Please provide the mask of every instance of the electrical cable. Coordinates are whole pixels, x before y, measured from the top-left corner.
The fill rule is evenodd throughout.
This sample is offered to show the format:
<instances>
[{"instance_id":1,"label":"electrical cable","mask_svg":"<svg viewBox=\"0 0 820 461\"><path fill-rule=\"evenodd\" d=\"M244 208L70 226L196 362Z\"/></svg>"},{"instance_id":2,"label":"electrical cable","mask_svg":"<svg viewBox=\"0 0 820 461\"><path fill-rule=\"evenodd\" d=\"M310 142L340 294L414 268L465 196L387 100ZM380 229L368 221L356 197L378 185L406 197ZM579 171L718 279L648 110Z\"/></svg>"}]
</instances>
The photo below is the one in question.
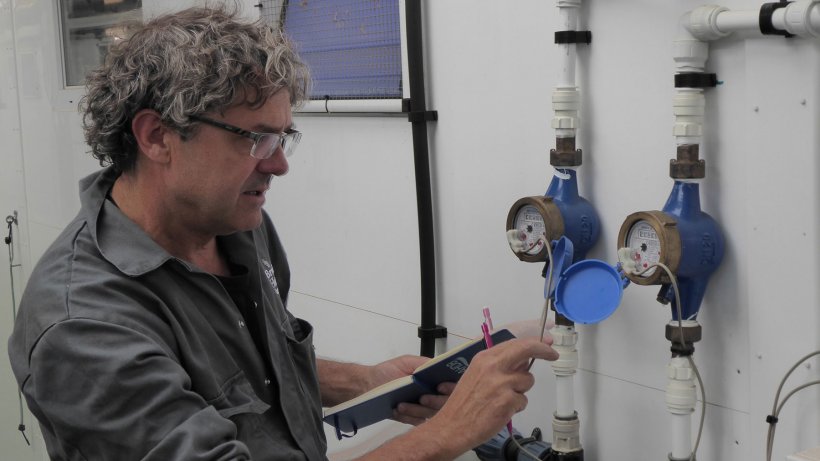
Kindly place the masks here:
<instances>
[{"instance_id":1,"label":"electrical cable","mask_svg":"<svg viewBox=\"0 0 820 461\"><path fill-rule=\"evenodd\" d=\"M511 434L510 436L513 441L518 448L520 452L524 453L525 454L531 458L536 461L541 461L541 458L536 454L535 454L523 447L515 436Z\"/></svg>"},{"instance_id":2,"label":"electrical cable","mask_svg":"<svg viewBox=\"0 0 820 461\"><path fill-rule=\"evenodd\" d=\"M544 236L543 236L538 240L544 243L547 252L548 260L550 263L546 280L546 289L547 291L544 304L542 308L541 323L541 329L539 338L543 343L544 336L546 329L546 325L552 301L551 297L549 296L552 285L553 275L553 256L550 243L545 241ZM530 369L536 359L532 358L527 368L528 372Z\"/></svg>"},{"instance_id":3,"label":"electrical cable","mask_svg":"<svg viewBox=\"0 0 820 461\"><path fill-rule=\"evenodd\" d=\"M778 387L772 409L772 413L767 419L770 425L767 432L766 455L766 461L771 461L775 431L779 414L783 406L789 398L797 392L805 388L813 385L820 384L820 380L812 381L804 384L794 389L786 395L782 402L779 401L780 395L786 381L793 371L804 362L813 356L820 355L820 349L806 355L796 362L783 377Z\"/></svg>"},{"instance_id":4,"label":"electrical cable","mask_svg":"<svg viewBox=\"0 0 820 461\"><path fill-rule=\"evenodd\" d=\"M547 288L547 295L542 309L541 320L541 329L539 338L542 343L546 329L546 325L551 304L551 300L549 296L549 291L552 284L553 274L552 253L550 244L545 240L545 236L542 235L537 242L530 246L530 249L534 248L539 242L544 244L545 246L550 264L548 271L546 286ZM539 456L533 453L522 446L514 435L510 433L510 438L520 451L536 461L540 461ZM527 371L530 370L535 360L533 357L527 367Z\"/></svg>"},{"instance_id":5,"label":"electrical cable","mask_svg":"<svg viewBox=\"0 0 820 461\"><path fill-rule=\"evenodd\" d=\"M552 283L553 274L552 253L550 244L542 236L538 241L543 243L546 249L550 263L547 278L547 295L542 309L540 339L543 343L544 334L545 334L550 304L549 290ZM534 460L540 461L539 456L533 453L522 446L514 435L510 434L511 439L519 449L519 451L525 454ZM530 370L535 360L533 357L527 367L527 371Z\"/></svg>"},{"instance_id":6,"label":"electrical cable","mask_svg":"<svg viewBox=\"0 0 820 461\"><path fill-rule=\"evenodd\" d=\"M14 278L14 268L22 265L14 263L15 256L14 253L13 226L17 226L17 214L15 210L14 215L10 215L6 217L6 222L8 226L8 235L4 240L8 247L9 260L10 289L12 300L12 304L13 322L15 322L17 317L15 285ZM18 387L19 422L18 427L27 445L31 445L25 431L26 427L24 423L24 410L22 396L20 389Z\"/></svg>"},{"instance_id":7,"label":"electrical cable","mask_svg":"<svg viewBox=\"0 0 820 461\"><path fill-rule=\"evenodd\" d=\"M678 316L679 339L682 348L685 348L684 335L684 330L682 324L682 310L677 279L672 271L664 263L656 263L634 274L638 276L656 267L660 267L666 272L670 279L673 288ZM705 388L699 371L690 354L687 359L695 374L701 391L702 404L701 409L701 415L698 432L694 446L688 461L695 461L696 455L702 435L705 420L706 404Z\"/></svg>"}]
</instances>

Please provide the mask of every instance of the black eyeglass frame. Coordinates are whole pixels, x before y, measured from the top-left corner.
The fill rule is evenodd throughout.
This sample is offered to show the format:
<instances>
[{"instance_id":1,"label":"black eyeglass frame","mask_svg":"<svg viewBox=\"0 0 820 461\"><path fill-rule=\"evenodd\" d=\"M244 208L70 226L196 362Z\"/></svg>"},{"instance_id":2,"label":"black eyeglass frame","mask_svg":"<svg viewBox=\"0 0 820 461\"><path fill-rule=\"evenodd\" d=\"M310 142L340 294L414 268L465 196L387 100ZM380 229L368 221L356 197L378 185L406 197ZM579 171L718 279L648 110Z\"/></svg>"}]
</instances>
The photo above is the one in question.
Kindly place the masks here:
<instances>
[{"instance_id":1,"label":"black eyeglass frame","mask_svg":"<svg viewBox=\"0 0 820 461\"><path fill-rule=\"evenodd\" d=\"M253 157L262 160L271 157L276 150L277 147L281 147L286 157L290 157L301 139L302 133L297 130L291 128L282 133L261 133L243 129L230 124L202 116L193 115L188 117L192 120L210 125L214 127L219 128L237 135L245 137L254 141L250 154ZM256 155L257 147L264 138L272 136L276 138L272 144L273 148L269 150L266 154Z\"/></svg>"}]
</instances>

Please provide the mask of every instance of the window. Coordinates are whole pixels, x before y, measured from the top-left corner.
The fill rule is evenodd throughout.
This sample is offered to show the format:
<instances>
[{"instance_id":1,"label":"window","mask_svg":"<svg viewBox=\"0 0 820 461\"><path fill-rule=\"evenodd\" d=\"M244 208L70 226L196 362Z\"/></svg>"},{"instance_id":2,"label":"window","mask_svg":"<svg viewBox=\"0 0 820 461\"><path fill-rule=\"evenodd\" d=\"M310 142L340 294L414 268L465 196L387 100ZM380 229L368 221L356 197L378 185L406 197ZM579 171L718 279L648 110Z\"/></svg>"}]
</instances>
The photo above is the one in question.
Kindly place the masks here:
<instances>
[{"instance_id":1,"label":"window","mask_svg":"<svg viewBox=\"0 0 820 461\"><path fill-rule=\"evenodd\" d=\"M282 2L271 2L279 5L263 8L263 15L267 15L271 21L278 23L297 44L300 55L309 65L313 80L311 99L400 99L402 95L402 77L399 0L293 0Z\"/></svg>"},{"instance_id":2,"label":"window","mask_svg":"<svg viewBox=\"0 0 820 461\"><path fill-rule=\"evenodd\" d=\"M63 60L66 86L83 85L87 74L102 64L111 44L130 35L132 27L127 25L142 22L142 0L62 0L59 2L63 47Z\"/></svg>"}]
</instances>

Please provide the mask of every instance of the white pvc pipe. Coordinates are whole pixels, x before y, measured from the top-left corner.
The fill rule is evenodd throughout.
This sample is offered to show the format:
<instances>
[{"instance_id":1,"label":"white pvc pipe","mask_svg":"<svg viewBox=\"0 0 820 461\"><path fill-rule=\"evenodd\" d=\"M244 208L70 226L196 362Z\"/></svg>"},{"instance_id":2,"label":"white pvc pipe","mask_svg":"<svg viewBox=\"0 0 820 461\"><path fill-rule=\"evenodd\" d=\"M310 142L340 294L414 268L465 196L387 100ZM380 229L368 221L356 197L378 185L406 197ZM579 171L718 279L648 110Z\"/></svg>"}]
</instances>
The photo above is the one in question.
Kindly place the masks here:
<instances>
[{"instance_id":1,"label":"white pvc pipe","mask_svg":"<svg viewBox=\"0 0 820 461\"><path fill-rule=\"evenodd\" d=\"M723 33L729 33L747 31L755 31L759 32L759 11L726 11L719 14L716 19L717 28Z\"/></svg>"},{"instance_id":2,"label":"white pvc pipe","mask_svg":"<svg viewBox=\"0 0 820 461\"><path fill-rule=\"evenodd\" d=\"M673 440L672 445L672 458L677 459L689 459L692 450L691 443L691 414L679 415L681 414L672 414L672 421L671 428Z\"/></svg>"},{"instance_id":3,"label":"white pvc pipe","mask_svg":"<svg viewBox=\"0 0 820 461\"><path fill-rule=\"evenodd\" d=\"M307 102L299 109L295 112L304 114L317 113L342 113L353 114L360 113L365 114L394 113L398 114L402 113L402 103L401 99L375 99L371 100L312 100Z\"/></svg>"},{"instance_id":4,"label":"white pvc pipe","mask_svg":"<svg viewBox=\"0 0 820 461\"><path fill-rule=\"evenodd\" d=\"M810 16L810 22L813 28L818 29L820 29L820 6L815 6L812 10Z\"/></svg>"},{"instance_id":5,"label":"white pvc pipe","mask_svg":"<svg viewBox=\"0 0 820 461\"><path fill-rule=\"evenodd\" d=\"M557 401L556 416L564 418L575 416L574 394L574 382L573 375L567 376L556 376L556 393Z\"/></svg>"},{"instance_id":6,"label":"white pvc pipe","mask_svg":"<svg viewBox=\"0 0 820 461\"><path fill-rule=\"evenodd\" d=\"M577 44L562 44L561 63L562 72L557 87L575 87L576 71ZM573 31L577 30L578 14L578 9L573 7L559 7L559 13L563 30L569 30Z\"/></svg>"},{"instance_id":7,"label":"white pvc pipe","mask_svg":"<svg viewBox=\"0 0 820 461\"><path fill-rule=\"evenodd\" d=\"M775 10L772 14L772 25L779 30L787 30L792 33L805 37L812 37L811 33L806 30L820 31L820 3L806 4L805 1L799 5L793 3L786 7ZM718 12L712 26L722 34L728 34L736 32L744 32L761 34L759 25L760 9L755 10L733 11L726 10ZM787 17L787 12L797 10L796 23L788 24ZM701 36L701 40L713 40L721 37L714 36L706 38ZM809 12L806 18L801 12L804 7Z\"/></svg>"}]
</instances>

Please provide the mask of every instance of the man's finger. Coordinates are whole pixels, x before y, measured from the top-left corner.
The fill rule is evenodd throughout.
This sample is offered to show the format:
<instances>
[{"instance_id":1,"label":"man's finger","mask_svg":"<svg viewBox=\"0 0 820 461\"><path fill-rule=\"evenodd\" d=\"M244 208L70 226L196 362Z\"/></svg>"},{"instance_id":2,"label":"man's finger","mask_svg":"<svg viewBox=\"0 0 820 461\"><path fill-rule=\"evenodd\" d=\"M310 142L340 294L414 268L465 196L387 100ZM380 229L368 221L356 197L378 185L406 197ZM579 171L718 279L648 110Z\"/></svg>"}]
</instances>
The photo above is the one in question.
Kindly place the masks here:
<instances>
[{"instance_id":1,"label":"man's finger","mask_svg":"<svg viewBox=\"0 0 820 461\"><path fill-rule=\"evenodd\" d=\"M440 394L446 395L450 395L454 391L456 387L456 383L450 382L445 382L438 385L437 390Z\"/></svg>"},{"instance_id":2,"label":"man's finger","mask_svg":"<svg viewBox=\"0 0 820 461\"><path fill-rule=\"evenodd\" d=\"M547 360L554 360L558 358L558 353L548 345L536 339L515 339L504 342L493 349L502 349L500 357L501 364L509 368L514 368L521 362L530 358L537 358Z\"/></svg>"}]
</instances>

